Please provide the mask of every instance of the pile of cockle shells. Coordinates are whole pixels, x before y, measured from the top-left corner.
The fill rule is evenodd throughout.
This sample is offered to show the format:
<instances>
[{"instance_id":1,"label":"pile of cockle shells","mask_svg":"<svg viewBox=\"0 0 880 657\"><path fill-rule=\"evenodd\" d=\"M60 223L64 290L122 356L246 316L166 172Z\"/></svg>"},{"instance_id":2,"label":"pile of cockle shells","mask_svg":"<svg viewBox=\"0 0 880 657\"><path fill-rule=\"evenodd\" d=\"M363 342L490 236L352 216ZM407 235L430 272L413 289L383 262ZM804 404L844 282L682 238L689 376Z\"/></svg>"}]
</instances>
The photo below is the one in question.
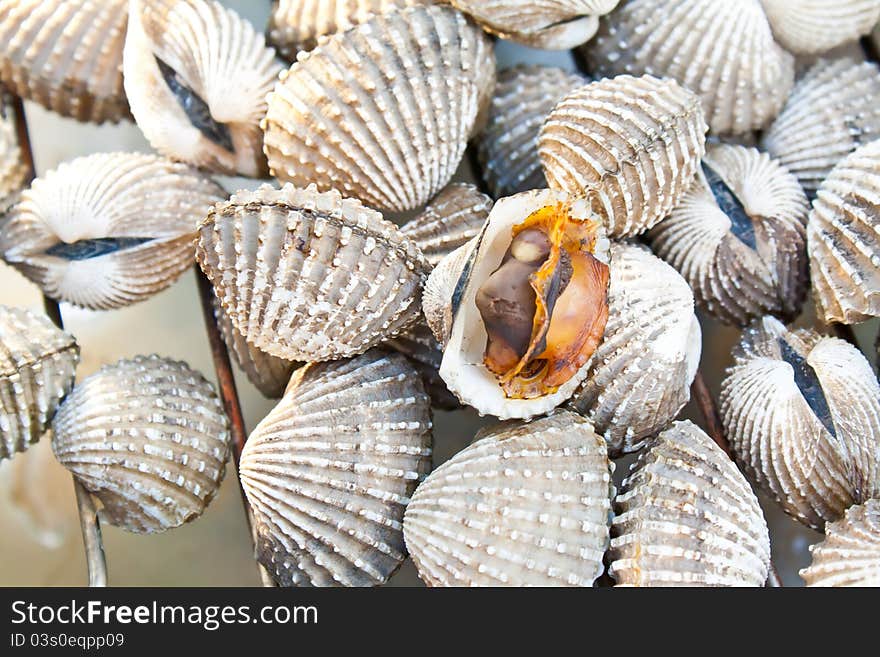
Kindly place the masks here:
<instances>
[{"instance_id":1,"label":"pile of cockle shells","mask_svg":"<svg viewBox=\"0 0 880 657\"><path fill-rule=\"evenodd\" d=\"M266 35L215 0L18 0L0 5L0 80L11 93L83 122L134 120L157 154L98 153L63 163L28 184L13 115L4 91L0 130L0 256L54 299L97 311L138 303L172 284L195 260L213 287L215 320L233 358L262 393L281 400L251 433L240 456L239 477L253 516L256 558L280 586L383 584L409 555L428 585L594 585L605 572L619 586L763 586L771 572L769 532L753 486L802 523L828 533L802 577L811 585L877 584L880 573L880 385L864 354L828 329L880 316L880 69L851 46L880 20L880 0L485 0L278 0ZM231 451L229 423L211 384L185 364L152 354L110 364L72 386L79 351L74 338L30 311L0 307L0 458L11 458L51 428L54 454L100 503L102 519L133 532L161 532L197 518L217 493ZM743 330L718 400L724 437L679 420L698 370L703 337L697 313ZM432 410L466 407L499 420L432 472ZM529 63L496 72L495 38L544 49L574 49L589 75ZM452 181L470 147L486 188ZM219 174L278 180L230 192L213 178ZM617 457L638 454L618 489L611 483ZM811 289L818 322L793 326Z\"/></svg>"}]
</instances>

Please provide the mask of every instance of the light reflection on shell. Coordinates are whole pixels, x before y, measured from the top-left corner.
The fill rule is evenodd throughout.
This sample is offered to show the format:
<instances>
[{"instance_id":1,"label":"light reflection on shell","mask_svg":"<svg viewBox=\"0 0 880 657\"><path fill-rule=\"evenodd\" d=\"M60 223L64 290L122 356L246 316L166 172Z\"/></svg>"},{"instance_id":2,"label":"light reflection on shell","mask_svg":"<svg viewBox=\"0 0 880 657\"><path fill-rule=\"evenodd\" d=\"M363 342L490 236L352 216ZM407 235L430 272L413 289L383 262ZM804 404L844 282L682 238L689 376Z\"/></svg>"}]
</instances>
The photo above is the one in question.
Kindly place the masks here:
<instances>
[{"instance_id":1,"label":"light reflection on shell","mask_svg":"<svg viewBox=\"0 0 880 657\"><path fill-rule=\"evenodd\" d=\"M838 587L850 586L869 587L880 587L880 500L874 499L847 509L844 519L826 525L825 538L821 543L811 546L812 561L809 567L801 570L800 574L807 586Z\"/></svg>"}]
</instances>

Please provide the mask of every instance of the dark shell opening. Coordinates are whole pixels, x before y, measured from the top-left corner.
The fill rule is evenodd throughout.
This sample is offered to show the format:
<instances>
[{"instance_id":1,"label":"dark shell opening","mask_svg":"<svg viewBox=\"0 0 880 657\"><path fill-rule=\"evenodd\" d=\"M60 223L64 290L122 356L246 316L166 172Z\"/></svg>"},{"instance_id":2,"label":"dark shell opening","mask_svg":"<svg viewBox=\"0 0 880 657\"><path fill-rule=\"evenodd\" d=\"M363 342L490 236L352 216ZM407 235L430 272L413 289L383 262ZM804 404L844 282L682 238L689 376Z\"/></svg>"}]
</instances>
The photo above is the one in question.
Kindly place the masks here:
<instances>
[{"instance_id":1,"label":"dark shell opening","mask_svg":"<svg viewBox=\"0 0 880 657\"><path fill-rule=\"evenodd\" d=\"M743 205L731 188L727 185L718 173L710 166L702 161L701 166L712 193L719 207L731 221L731 232L744 244L753 250L757 249L756 242L755 229L752 219L745 210Z\"/></svg>"},{"instance_id":2,"label":"dark shell opening","mask_svg":"<svg viewBox=\"0 0 880 657\"><path fill-rule=\"evenodd\" d=\"M98 257L123 250L134 248L154 239L149 237L119 237L117 238L99 238L80 240L72 243L60 242L54 245L45 251L46 254L72 261L80 261Z\"/></svg>"},{"instance_id":3,"label":"dark shell opening","mask_svg":"<svg viewBox=\"0 0 880 657\"><path fill-rule=\"evenodd\" d=\"M777 341L780 348L782 359L793 368L795 382L799 390L814 414L833 437L837 438L836 428L833 423L831 412L817 375L813 367L809 365L806 359L794 350L781 336Z\"/></svg>"}]
</instances>

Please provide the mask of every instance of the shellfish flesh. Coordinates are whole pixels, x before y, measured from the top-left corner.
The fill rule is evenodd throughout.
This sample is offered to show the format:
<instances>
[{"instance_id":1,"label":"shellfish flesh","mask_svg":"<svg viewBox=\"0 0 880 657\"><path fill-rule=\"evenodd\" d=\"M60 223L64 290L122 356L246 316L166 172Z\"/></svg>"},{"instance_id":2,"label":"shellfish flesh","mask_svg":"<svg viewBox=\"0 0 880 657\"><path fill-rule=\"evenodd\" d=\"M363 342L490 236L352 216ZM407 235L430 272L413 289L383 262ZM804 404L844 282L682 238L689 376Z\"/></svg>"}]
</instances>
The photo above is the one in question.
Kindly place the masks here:
<instances>
[{"instance_id":1,"label":"shellfish flesh","mask_svg":"<svg viewBox=\"0 0 880 657\"><path fill-rule=\"evenodd\" d=\"M843 519L826 525L824 542L811 546L812 564L799 572L808 586L842 587L847 586L880 587L880 500L872 499L861 505L852 506L847 510Z\"/></svg>"},{"instance_id":2,"label":"shellfish flesh","mask_svg":"<svg viewBox=\"0 0 880 657\"><path fill-rule=\"evenodd\" d=\"M776 40L789 51L800 54L811 54L824 52L870 33L880 18L880 3L875 0L792 0L761 0L764 9Z\"/></svg>"}]
</instances>

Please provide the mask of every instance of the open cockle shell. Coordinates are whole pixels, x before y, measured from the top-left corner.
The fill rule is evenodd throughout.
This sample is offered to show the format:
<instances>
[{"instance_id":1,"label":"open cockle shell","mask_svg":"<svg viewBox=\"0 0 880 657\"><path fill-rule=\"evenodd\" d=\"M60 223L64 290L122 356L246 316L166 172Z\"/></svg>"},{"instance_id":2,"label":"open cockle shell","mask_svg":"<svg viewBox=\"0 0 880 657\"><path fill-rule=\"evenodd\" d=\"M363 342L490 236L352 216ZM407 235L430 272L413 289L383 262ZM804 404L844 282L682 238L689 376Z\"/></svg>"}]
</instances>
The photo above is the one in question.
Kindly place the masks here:
<instances>
[{"instance_id":1,"label":"open cockle shell","mask_svg":"<svg viewBox=\"0 0 880 657\"><path fill-rule=\"evenodd\" d=\"M668 217L649 233L652 249L681 273L692 287L698 303L711 314L726 323L742 325L769 313L790 320L799 313L807 289L806 224L807 200L796 178L768 156L752 148L725 144L710 147L702 163L702 169L688 192Z\"/></svg>"},{"instance_id":2,"label":"open cockle shell","mask_svg":"<svg viewBox=\"0 0 880 657\"><path fill-rule=\"evenodd\" d=\"M479 156L483 169L482 173L493 196L498 198L533 189L543 188L547 185L538 151L538 135L547 116L561 98L586 83L586 78L555 67L519 65L500 72L491 102L487 127L478 137Z\"/></svg>"},{"instance_id":3,"label":"open cockle shell","mask_svg":"<svg viewBox=\"0 0 880 657\"><path fill-rule=\"evenodd\" d=\"M880 499L872 499L861 505L852 506L847 510L843 519L826 525L824 541L810 547L812 562L809 567L801 570L800 574L808 587L880 587Z\"/></svg>"},{"instance_id":4,"label":"open cockle shell","mask_svg":"<svg viewBox=\"0 0 880 657\"><path fill-rule=\"evenodd\" d=\"M604 336L594 356L585 380L573 395L568 406L589 418L608 443L609 454L613 457L640 449L648 439L674 419L690 398L690 385L696 374L701 352L701 330L694 312L693 295L685 280L671 267L642 247L628 244L613 244L611 251L611 274L609 292L609 317Z\"/></svg>"},{"instance_id":5,"label":"open cockle shell","mask_svg":"<svg viewBox=\"0 0 880 657\"><path fill-rule=\"evenodd\" d=\"M691 184L705 150L706 126L698 97L672 80L662 80L649 76L635 77L624 75L611 79L603 79L583 86L562 98L547 118L539 136L539 152L549 186L576 195L587 193L591 195L593 211L606 217L606 228L610 237L632 237L649 229L670 212Z\"/></svg>"},{"instance_id":6,"label":"open cockle shell","mask_svg":"<svg viewBox=\"0 0 880 657\"><path fill-rule=\"evenodd\" d=\"M244 19L214 0L131 0L129 25L124 52L125 89L137 124L153 147L169 157L220 173L256 177L265 176L269 169L262 151L262 134L259 125L267 110L266 96L271 91L282 68L260 34Z\"/></svg>"},{"instance_id":7,"label":"open cockle shell","mask_svg":"<svg viewBox=\"0 0 880 657\"><path fill-rule=\"evenodd\" d=\"M493 415L501 419L528 418L548 412L570 397L589 370L589 356L580 366L572 360L573 374L556 388L531 397L511 398L505 391L499 379L483 362L489 341L487 330L477 303L477 297L491 276L499 269L513 240L512 231L534 213L567 204L571 225L588 227L595 237L592 246L583 251L607 273L609 245L598 219L593 216L585 199L569 197L566 193L550 190L535 190L498 200L480 234L442 260L429 277L424 293L423 310L429 326L445 349L439 373L450 391L464 403L474 407L479 413ZM586 302L585 312L607 310L604 294L595 309L592 298Z\"/></svg>"},{"instance_id":8,"label":"open cockle shell","mask_svg":"<svg viewBox=\"0 0 880 657\"><path fill-rule=\"evenodd\" d=\"M78 384L59 409L53 421L52 447L58 460L104 505L99 514L106 522L135 533L156 533L179 526L200 516L218 491L229 455L229 422L211 384L199 373L180 362L152 355L121 361L104 367Z\"/></svg>"},{"instance_id":9,"label":"open cockle shell","mask_svg":"<svg viewBox=\"0 0 880 657\"><path fill-rule=\"evenodd\" d=\"M379 213L335 192L318 192L314 186L302 190L286 184L280 191L265 185L254 191L241 191L214 208L200 226L196 258L214 286L215 292L231 322L251 345L277 357L295 361L329 360L359 354L408 327L419 317L421 287L430 268L417 246Z\"/></svg>"},{"instance_id":10,"label":"open cockle shell","mask_svg":"<svg viewBox=\"0 0 880 657\"><path fill-rule=\"evenodd\" d=\"M336 190L379 210L404 211L422 206L448 183L460 162L477 117L481 99L491 97L491 82L494 78L494 58L491 41L461 13L449 7L433 6L390 11L342 33L330 36L309 53L303 54L281 77L270 97L268 113L264 123L264 149L274 176L300 186L316 183L321 191Z\"/></svg>"},{"instance_id":11,"label":"open cockle shell","mask_svg":"<svg viewBox=\"0 0 880 657\"><path fill-rule=\"evenodd\" d=\"M763 128L774 118L785 102L794 82L794 57L776 44L759 0L631 0L603 20L598 34L584 49L594 75L647 74L675 79L680 84L699 93L710 129L715 134L739 134Z\"/></svg>"},{"instance_id":12,"label":"open cockle shell","mask_svg":"<svg viewBox=\"0 0 880 657\"><path fill-rule=\"evenodd\" d=\"M612 530L609 573L620 586L763 586L768 574L770 558L770 543L768 529L757 499L746 480L726 454L700 429L689 421L676 422L657 437L634 464L614 502L615 514Z\"/></svg>"},{"instance_id":13,"label":"open cockle shell","mask_svg":"<svg viewBox=\"0 0 880 657\"><path fill-rule=\"evenodd\" d=\"M171 285L192 263L196 225L216 202L227 196L221 187L191 167L152 155L129 153L100 153L72 160L38 178L21 195L21 201L13 208L0 236L0 255L38 285L47 296L90 309L111 309L138 302Z\"/></svg>"},{"instance_id":14,"label":"open cockle shell","mask_svg":"<svg viewBox=\"0 0 880 657\"><path fill-rule=\"evenodd\" d=\"M330 363L308 365L296 371L282 400L251 434L242 453L240 469L241 483L254 512L258 558L280 586L317 585L372 586L384 583L406 558L402 520L409 498L431 467L431 426L430 403L413 368L402 355L373 350L356 358Z\"/></svg>"},{"instance_id":15,"label":"open cockle shell","mask_svg":"<svg viewBox=\"0 0 880 657\"><path fill-rule=\"evenodd\" d=\"M38 103L47 109L78 120L100 123L106 121L116 122L130 115L123 87L122 65L128 0L66 0L62 2L41 0L16 0L0 3L0 79L18 96Z\"/></svg>"},{"instance_id":16,"label":"open cockle shell","mask_svg":"<svg viewBox=\"0 0 880 657\"><path fill-rule=\"evenodd\" d=\"M788 51L800 54L821 53L868 34L880 19L880 3L876 0L760 0L776 39Z\"/></svg>"},{"instance_id":17,"label":"open cockle shell","mask_svg":"<svg viewBox=\"0 0 880 657\"><path fill-rule=\"evenodd\" d=\"M26 449L43 435L59 404L72 388L79 357L79 349L74 337L57 328L45 315L38 315L24 308L0 306L0 461Z\"/></svg>"},{"instance_id":18,"label":"open cockle shell","mask_svg":"<svg viewBox=\"0 0 880 657\"><path fill-rule=\"evenodd\" d=\"M826 322L856 323L880 315L880 139L858 149L840 162L820 186L808 220L807 235L811 277L818 315Z\"/></svg>"},{"instance_id":19,"label":"open cockle shell","mask_svg":"<svg viewBox=\"0 0 880 657\"><path fill-rule=\"evenodd\" d=\"M880 387L867 360L855 347L840 339L821 336L813 331L791 331L773 317L766 317L747 330L734 354L735 362L722 385L720 401L722 419L730 444L750 480L776 498L784 510L808 526L821 529L825 522L840 519L848 507L880 494Z\"/></svg>"},{"instance_id":20,"label":"open cockle shell","mask_svg":"<svg viewBox=\"0 0 880 657\"><path fill-rule=\"evenodd\" d=\"M613 465L608 460L605 445L587 420L566 411L560 411L530 423L514 422L503 423L478 434L474 443L438 468L416 490L404 516L404 538L422 579L431 586L590 586L603 571L603 556L608 544Z\"/></svg>"},{"instance_id":21,"label":"open cockle shell","mask_svg":"<svg viewBox=\"0 0 880 657\"><path fill-rule=\"evenodd\" d=\"M797 177L808 196L812 198L820 184L839 161L858 148L880 137L880 69L877 64L845 58L837 60L820 60L799 80L778 117L764 133L760 143L761 147Z\"/></svg>"}]
</instances>

